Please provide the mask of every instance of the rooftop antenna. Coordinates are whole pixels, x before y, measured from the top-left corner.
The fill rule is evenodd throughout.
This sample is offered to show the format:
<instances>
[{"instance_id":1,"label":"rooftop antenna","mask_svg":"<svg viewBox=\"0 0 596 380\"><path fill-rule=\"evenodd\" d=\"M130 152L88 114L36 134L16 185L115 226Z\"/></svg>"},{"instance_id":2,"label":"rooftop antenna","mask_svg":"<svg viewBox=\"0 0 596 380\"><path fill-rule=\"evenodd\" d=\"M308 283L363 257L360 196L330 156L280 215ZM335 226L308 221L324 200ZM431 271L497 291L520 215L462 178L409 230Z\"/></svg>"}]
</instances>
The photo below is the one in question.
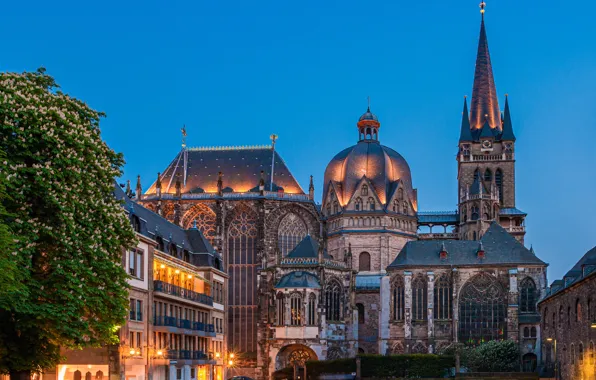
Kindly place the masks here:
<instances>
[{"instance_id":1,"label":"rooftop antenna","mask_svg":"<svg viewBox=\"0 0 596 380\"><path fill-rule=\"evenodd\" d=\"M272 142L272 159L270 185L270 191L273 191L274 170L275 156L275 143L278 138L278 135L274 134L270 134L270 138Z\"/></svg>"},{"instance_id":2,"label":"rooftop antenna","mask_svg":"<svg viewBox=\"0 0 596 380\"><path fill-rule=\"evenodd\" d=\"M367 108L367 112L370 112L370 96L367 96L367 101L368 105Z\"/></svg>"}]
</instances>

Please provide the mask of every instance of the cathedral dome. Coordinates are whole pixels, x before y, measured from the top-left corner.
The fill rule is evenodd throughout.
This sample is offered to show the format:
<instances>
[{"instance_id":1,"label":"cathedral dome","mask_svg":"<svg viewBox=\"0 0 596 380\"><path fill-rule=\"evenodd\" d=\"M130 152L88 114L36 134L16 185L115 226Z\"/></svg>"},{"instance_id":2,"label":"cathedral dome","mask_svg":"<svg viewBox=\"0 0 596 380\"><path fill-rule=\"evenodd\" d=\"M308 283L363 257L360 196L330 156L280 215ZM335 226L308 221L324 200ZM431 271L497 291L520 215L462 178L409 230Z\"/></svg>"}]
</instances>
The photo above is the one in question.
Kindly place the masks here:
<instances>
[{"instance_id":1,"label":"cathedral dome","mask_svg":"<svg viewBox=\"0 0 596 380\"><path fill-rule=\"evenodd\" d=\"M364 177L371 183L379 199L383 204L387 203L399 184L401 182L409 199L415 202L416 198L412 185L411 172L408 164L404 158L396 151L379 143L378 138L378 130L380 126L377 117L369 110L360 117L358 124L360 140L357 144L341 151L331 160L326 169L324 177L324 190L323 194L325 198L332 183L335 188L341 205L347 204L356 190L358 185Z\"/></svg>"}]
</instances>

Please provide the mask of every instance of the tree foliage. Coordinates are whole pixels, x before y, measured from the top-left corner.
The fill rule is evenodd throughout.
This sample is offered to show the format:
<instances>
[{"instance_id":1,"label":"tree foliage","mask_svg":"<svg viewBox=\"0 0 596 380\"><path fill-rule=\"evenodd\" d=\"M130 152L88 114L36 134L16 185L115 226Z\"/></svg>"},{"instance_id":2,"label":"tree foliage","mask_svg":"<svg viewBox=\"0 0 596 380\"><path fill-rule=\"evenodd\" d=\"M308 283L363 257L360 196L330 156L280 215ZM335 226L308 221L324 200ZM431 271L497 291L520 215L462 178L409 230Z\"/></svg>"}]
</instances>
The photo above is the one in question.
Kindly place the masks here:
<instances>
[{"instance_id":1,"label":"tree foliage","mask_svg":"<svg viewBox=\"0 0 596 380\"><path fill-rule=\"evenodd\" d=\"M451 355L460 354L461 365L473 372L516 372L520 370L520 355L518 343L509 340L505 341L490 341L475 347L467 347L460 343L454 343L441 350L440 354Z\"/></svg>"},{"instance_id":2,"label":"tree foliage","mask_svg":"<svg viewBox=\"0 0 596 380\"><path fill-rule=\"evenodd\" d=\"M0 169L6 197L1 200L5 209L0 222L0 244L10 244L0 257L0 265L9 265L15 272L12 281L0 282L0 293L19 294L8 302L0 302L0 372L37 371L54 366L60 358L60 347L73 348L115 342L114 327L123 323L127 310L127 276L121 265L123 248L135 245L135 236L121 206L112 195L114 178L120 175L124 157L109 148L100 138L99 121L103 115L80 101L61 92L53 79L41 69L34 73L0 73L0 150L5 152ZM14 236L5 241L7 230Z\"/></svg>"}]
</instances>

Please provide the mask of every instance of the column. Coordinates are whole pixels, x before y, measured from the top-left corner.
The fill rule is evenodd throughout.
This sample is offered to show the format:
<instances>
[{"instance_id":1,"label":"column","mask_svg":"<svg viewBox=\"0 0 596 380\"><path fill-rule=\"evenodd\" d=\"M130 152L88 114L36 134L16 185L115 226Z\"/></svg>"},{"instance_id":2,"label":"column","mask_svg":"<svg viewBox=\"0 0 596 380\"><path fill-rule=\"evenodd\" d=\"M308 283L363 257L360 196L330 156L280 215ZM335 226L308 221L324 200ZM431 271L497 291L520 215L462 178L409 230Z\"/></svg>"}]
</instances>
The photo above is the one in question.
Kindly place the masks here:
<instances>
[{"instance_id":1,"label":"column","mask_svg":"<svg viewBox=\"0 0 596 380\"><path fill-rule=\"evenodd\" d=\"M386 354L388 345L387 342L390 337L390 328L389 324L390 312L390 296L391 292L390 285L390 276L385 276L381 278L380 295L380 301L379 324L378 322L379 330L379 349L379 354L384 355Z\"/></svg>"},{"instance_id":2,"label":"column","mask_svg":"<svg viewBox=\"0 0 596 380\"><path fill-rule=\"evenodd\" d=\"M290 303L291 303L289 295L291 295L287 292L288 291L284 292L284 306L285 312L284 319L284 323L285 327L290 325L291 313L291 307ZM287 330L286 333L287 335Z\"/></svg>"},{"instance_id":3,"label":"column","mask_svg":"<svg viewBox=\"0 0 596 380\"><path fill-rule=\"evenodd\" d=\"M412 279L412 272L408 271L404 271L404 294L405 298L404 303L405 308L404 323L404 331L405 339L407 340L411 339L412 333L412 317L411 313L412 303L412 289L411 285Z\"/></svg>"},{"instance_id":4,"label":"column","mask_svg":"<svg viewBox=\"0 0 596 380\"><path fill-rule=\"evenodd\" d=\"M428 343L429 353L433 353L434 339L434 285L435 277L434 273L429 271L427 274L427 303L428 301L427 311L428 339L429 339Z\"/></svg>"},{"instance_id":5,"label":"column","mask_svg":"<svg viewBox=\"0 0 596 380\"><path fill-rule=\"evenodd\" d=\"M457 268L453 268L451 273L452 277L452 336L454 342L458 342L459 312L458 290L459 288L459 273Z\"/></svg>"},{"instance_id":6,"label":"column","mask_svg":"<svg viewBox=\"0 0 596 380\"><path fill-rule=\"evenodd\" d=\"M182 376L183 380L191 380L190 365L184 365L183 367Z\"/></svg>"},{"instance_id":7,"label":"column","mask_svg":"<svg viewBox=\"0 0 596 380\"><path fill-rule=\"evenodd\" d=\"M509 270L509 288L507 310L507 339L516 341L517 343L519 336L518 311L518 288L517 284L518 270L519 269L515 268Z\"/></svg>"},{"instance_id":8,"label":"column","mask_svg":"<svg viewBox=\"0 0 596 380\"><path fill-rule=\"evenodd\" d=\"M177 379L176 366L174 365L169 365L169 375L168 379L173 380L179 380Z\"/></svg>"}]
</instances>

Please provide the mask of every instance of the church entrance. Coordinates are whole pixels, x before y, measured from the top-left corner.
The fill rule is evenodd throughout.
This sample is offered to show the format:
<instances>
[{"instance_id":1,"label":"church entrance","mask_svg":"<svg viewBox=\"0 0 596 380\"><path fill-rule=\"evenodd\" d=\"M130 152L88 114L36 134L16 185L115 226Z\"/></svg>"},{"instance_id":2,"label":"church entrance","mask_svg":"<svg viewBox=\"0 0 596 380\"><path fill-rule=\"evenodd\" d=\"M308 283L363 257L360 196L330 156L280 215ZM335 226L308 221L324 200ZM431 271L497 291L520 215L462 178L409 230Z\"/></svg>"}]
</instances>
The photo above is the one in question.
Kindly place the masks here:
<instances>
[{"instance_id":1,"label":"church entrance","mask_svg":"<svg viewBox=\"0 0 596 380\"><path fill-rule=\"evenodd\" d=\"M289 367L293 368L293 379L306 379L306 368L305 363L310 360L318 360L317 356L313 350L306 346L298 344L284 346L279 352L276 358L276 364L275 369L278 370Z\"/></svg>"}]
</instances>

